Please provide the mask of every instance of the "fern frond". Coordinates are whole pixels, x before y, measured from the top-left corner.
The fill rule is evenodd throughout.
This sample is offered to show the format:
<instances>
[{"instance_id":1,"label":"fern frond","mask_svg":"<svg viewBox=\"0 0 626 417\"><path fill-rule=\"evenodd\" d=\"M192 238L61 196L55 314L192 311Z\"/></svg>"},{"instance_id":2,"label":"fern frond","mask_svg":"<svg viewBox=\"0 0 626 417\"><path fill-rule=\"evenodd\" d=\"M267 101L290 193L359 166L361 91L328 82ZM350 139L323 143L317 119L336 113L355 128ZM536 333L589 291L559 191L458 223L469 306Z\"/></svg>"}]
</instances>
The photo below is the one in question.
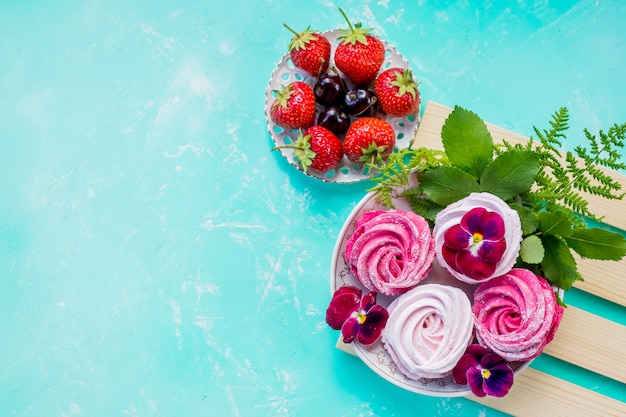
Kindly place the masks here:
<instances>
[{"instance_id":1,"label":"fern frond","mask_svg":"<svg viewBox=\"0 0 626 417\"><path fill-rule=\"evenodd\" d=\"M565 107L554 113L548 130L533 129L540 140L540 145L536 152L542 167L535 180L535 188L530 196L533 200L539 202L543 197L546 204L561 204L570 210L593 219L598 219L589 209L583 193L600 196L609 199L622 199L626 193L620 193L621 184L600 168L601 166L616 170L626 169L626 165L622 160L621 151L624 146L626 135L626 124L612 126L607 132L599 131L597 137L585 129L584 134L588 143L587 147L579 146L575 147L573 152L566 152L564 157L560 150L561 139L566 137L564 133L568 126L569 116Z\"/></svg>"},{"instance_id":2,"label":"fern frond","mask_svg":"<svg viewBox=\"0 0 626 417\"><path fill-rule=\"evenodd\" d=\"M449 164L444 152L421 147L416 149L403 149L395 153L390 154L385 164L379 170L378 174L372 178L377 184L367 191L377 192L375 199L381 204L390 208L394 208L393 201L402 190L398 191L398 188L405 189L409 186L411 174L432 168L440 165Z\"/></svg>"},{"instance_id":3,"label":"fern frond","mask_svg":"<svg viewBox=\"0 0 626 417\"><path fill-rule=\"evenodd\" d=\"M550 129L542 131L535 127L534 129L535 133L543 146L548 149L556 150L562 146L561 139L567 138L564 133L569 127L569 115L568 110L564 107L562 107L554 113L550 122Z\"/></svg>"}]
</instances>

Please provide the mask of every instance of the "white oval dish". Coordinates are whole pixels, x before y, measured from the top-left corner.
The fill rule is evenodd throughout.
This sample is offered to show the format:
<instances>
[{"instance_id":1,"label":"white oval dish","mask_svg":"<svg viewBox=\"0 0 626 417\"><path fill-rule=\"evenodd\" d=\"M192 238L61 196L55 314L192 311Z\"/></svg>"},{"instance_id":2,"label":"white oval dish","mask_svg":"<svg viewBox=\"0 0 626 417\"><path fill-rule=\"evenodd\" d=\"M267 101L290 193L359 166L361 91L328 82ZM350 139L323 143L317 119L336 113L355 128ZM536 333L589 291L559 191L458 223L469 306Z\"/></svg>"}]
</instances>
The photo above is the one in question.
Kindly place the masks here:
<instances>
[{"instance_id":1,"label":"white oval dish","mask_svg":"<svg viewBox=\"0 0 626 417\"><path fill-rule=\"evenodd\" d=\"M379 375L393 384L406 390L425 395L441 397L455 397L472 395L468 385L460 385L455 383L450 376L442 378L422 378L415 380L407 378L400 372L387 352L380 339L371 346L365 346L355 341L350 345L358 357L370 368ZM366 195L354 208L344 223L334 248L330 271L330 286L331 296L340 286L351 285L359 288L365 293L369 291L352 274L349 266L344 259L345 246L347 241L354 231L356 221L367 211L386 208L375 200L375 192ZM455 279L440 266L435 259L430 275L421 283L434 282L459 287L465 291L470 297L476 285L467 284ZM386 309L395 297L378 293L376 302ZM396 209L411 211L411 209L407 201L401 198L397 198L393 200ZM511 363L515 375L525 368L531 361L527 361L519 363Z\"/></svg>"},{"instance_id":2,"label":"white oval dish","mask_svg":"<svg viewBox=\"0 0 626 417\"><path fill-rule=\"evenodd\" d=\"M345 156L337 168L326 174L317 173L303 170L298 162L294 157L293 149L281 147L295 142L299 134L299 130L287 130L276 125L269 116L269 111L275 97L274 91L280 90L281 86L297 81L302 81L313 87L316 80L306 72L295 67L287 52L272 73L270 80L266 89L265 112L268 130L276 146L289 163L307 175L327 182L348 183L356 182L368 179L369 175L363 172L363 168L359 165L352 162ZM409 147L419 123L421 103L415 113L406 117L395 117L385 114L384 119L390 123L396 133L396 150ZM393 67L408 68L409 64L397 51L394 47L381 40L385 48L385 58L380 71ZM338 44L339 29L321 33L329 40L331 47L331 58L334 57L334 53ZM318 103L316 107L316 120L322 108ZM352 88L352 84L346 79L347 87ZM343 139L343 135L339 135L339 139Z\"/></svg>"}]
</instances>

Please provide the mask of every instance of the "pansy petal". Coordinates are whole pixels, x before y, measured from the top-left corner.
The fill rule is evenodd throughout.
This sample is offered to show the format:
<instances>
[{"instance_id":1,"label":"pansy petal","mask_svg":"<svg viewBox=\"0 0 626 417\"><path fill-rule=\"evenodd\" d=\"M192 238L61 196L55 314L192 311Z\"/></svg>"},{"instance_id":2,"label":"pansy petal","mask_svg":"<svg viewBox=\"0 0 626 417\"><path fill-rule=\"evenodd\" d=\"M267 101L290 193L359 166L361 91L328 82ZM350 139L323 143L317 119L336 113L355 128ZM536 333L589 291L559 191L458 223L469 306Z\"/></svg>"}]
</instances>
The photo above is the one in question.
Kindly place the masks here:
<instances>
[{"instance_id":1,"label":"pansy petal","mask_svg":"<svg viewBox=\"0 0 626 417\"><path fill-rule=\"evenodd\" d=\"M366 313L366 323L369 322L381 326L385 326L389 316L387 309L379 305L375 305Z\"/></svg>"},{"instance_id":2,"label":"pansy petal","mask_svg":"<svg viewBox=\"0 0 626 417\"><path fill-rule=\"evenodd\" d=\"M472 234L465 230L458 224L453 226L446 230L444 234L444 245L452 249L457 250L466 249L469 247Z\"/></svg>"},{"instance_id":3,"label":"pansy petal","mask_svg":"<svg viewBox=\"0 0 626 417\"><path fill-rule=\"evenodd\" d=\"M465 353L460 359L455 366L452 371L452 376L455 383L460 384L468 384L467 372L470 368L474 368L478 367L478 362L476 357L471 354Z\"/></svg>"},{"instance_id":4,"label":"pansy petal","mask_svg":"<svg viewBox=\"0 0 626 417\"><path fill-rule=\"evenodd\" d=\"M503 239L497 241L483 240L476 254L483 260L490 263L496 263L500 261L506 249L506 241Z\"/></svg>"},{"instance_id":5,"label":"pansy petal","mask_svg":"<svg viewBox=\"0 0 626 417\"><path fill-rule=\"evenodd\" d=\"M360 343L365 346L369 346L377 341L381 335L383 328L375 323L370 323L367 321L360 326L357 338Z\"/></svg>"},{"instance_id":6,"label":"pansy petal","mask_svg":"<svg viewBox=\"0 0 626 417\"><path fill-rule=\"evenodd\" d=\"M485 397L486 395L483 385L484 380L482 374L482 370L476 367L468 368L467 375L467 381L470 388L473 394L479 397Z\"/></svg>"},{"instance_id":7,"label":"pansy petal","mask_svg":"<svg viewBox=\"0 0 626 417\"><path fill-rule=\"evenodd\" d=\"M361 325L359 323L358 319L354 317L350 317L342 324L341 331L344 343L350 343L355 340L355 339L359 333Z\"/></svg>"},{"instance_id":8,"label":"pansy petal","mask_svg":"<svg viewBox=\"0 0 626 417\"><path fill-rule=\"evenodd\" d=\"M358 287L350 285L344 285L340 287L333 293L333 297L346 294L352 294L360 298L361 298L362 291Z\"/></svg>"},{"instance_id":9,"label":"pansy petal","mask_svg":"<svg viewBox=\"0 0 626 417\"><path fill-rule=\"evenodd\" d=\"M487 210L482 207L476 207L467 212L461 219L460 226L465 230L472 236L475 232L481 232L483 219L483 215Z\"/></svg>"},{"instance_id":10,"label":"pansy petal","mask_svg":"<svg viewBox=\"0 0 626 417\"><path fill-rule=\"evenodd\" d=\"M483 386L484 392L490 396L499 397L505 396L509 391L514 381L514 376L513 372L508 364L504 363L494 367L489 370L489 378L485 378Z\"/></svg>"},{"instance_id":11,"label":"pansy petal","mask_svg":"<svg viewBox=\"0 0 626 417\"><path fill-rule=\"evenodd\" d=\"M366 312L370 310L370 308L376 304L377 293L373 291L370 291L364 295L360 302L360 308L361 310Z\"/></svg>"},{"instance_id":12,"label":"pansy petal","mask_svg":"<svg viewBox=\"0 0 626 417\"><path fill-rule=\"evenodd\" d=\"M456 260L458 252L458 251L450 249L450 248L445 245L442 248L442 249L441 253L446 264L447 264L452 268L457 271L459 270L459 269L456 264Z\"/></svg>"},{"instance_id":13,"label":"pansy petal","mask_svg":"<svg viewBox=\"0 0 626 417\"><path fill-rule=\"evenodd\" d=\"M367 346L372 344L378 340L387 322L389 315L388 311L383 307L379 305L375 305L367 312L365 322L360 325L358 337L358 341L362 344Z\"/></svg>"},{"instance_id":14,"label":"pansy petal","mask_svg":"<svg viewBox=\"0 0 626 417\"><path fill-rule=\"evenodd\" d=\"M480 366L485 369L490 369L494 368L499 365L508 363L506 361L506 360L502 358L502 357L495 353L488 353L484 355L480 361Z\"/></svg>"},{"instance_id":15,"label":"pansy petal","mask_svg":"<svg viewBox=\"0 0 626 417\"><path fill-rule=\"evenodd\" d=\"M482 216L480 228L480 231L484 239L495 240L499 240L504 238L505 230L504 221L500 214L495 212L485 211Z\"/></svg>"},{"instance_id":16,"label":"pansy petal","mask_svg":"<svg viewBox=\"0 0 626 417\"><path fill-rule=\"evenodd\" d=\"M334 294L328 307L326 313L326 321L329 326L335 330L339 330L352 313L357 310L360 302L361 294L361 290L355 287L349 286L342 286Z\"/></svg>"},{"instance_id":17,"label":"pansy petal","mask_svg":"<svg viewBox=\"0 0 626 417\"><path fill-rule=\"evenodd\" d=\"M478 257L473 256L470 251L461 251L457 254L456 261L456 266L458 271L471 278L477 280L482 280L491 276L496 271L497 264L493 263L489 263L484 261Z\"/></svg>"},{"instance_id":18,"label":"pansy petal","mask_svg":"<svg viewBox=\"0 0 626 417\"><path fill-rule=\"evenodd\" d=\"M477 343L474 343L467 347L467 348L465 353L471 355L476 359L477 363L481 360L481 358L490 353L492 352L487 348Z\"/></svg>"}]
</instances>

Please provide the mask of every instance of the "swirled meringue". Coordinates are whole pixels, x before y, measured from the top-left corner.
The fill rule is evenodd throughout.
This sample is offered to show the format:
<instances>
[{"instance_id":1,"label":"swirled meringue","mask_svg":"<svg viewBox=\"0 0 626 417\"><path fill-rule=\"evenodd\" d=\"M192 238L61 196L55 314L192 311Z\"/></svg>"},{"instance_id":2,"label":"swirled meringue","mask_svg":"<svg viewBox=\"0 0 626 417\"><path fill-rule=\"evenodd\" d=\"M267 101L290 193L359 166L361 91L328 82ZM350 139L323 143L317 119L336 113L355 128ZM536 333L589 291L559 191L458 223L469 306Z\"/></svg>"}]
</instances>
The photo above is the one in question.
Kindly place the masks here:
<instances>
[{"instance_id":1,"label":"swirled meringue","mask_svg":"<svg viewBox=\"0 0 626 417\"><path fill-rule=\"evenodd\" d=\"M436 255L439 263L458 279L467 283L476 284L483 282L508 272L514 265L519 253L522 236L521 223L518 213L512 209L500 198L490 193L483 192L481 193L472 193L467 197L451 204L437 214L433 231ZM451 241L446 241L446 234L463 224L465 215L476 209L481 209L485 215L501 219L497 227L503 227L499 238L505 242L483 242L491 245L498 246L496 259L489 259L493 264L489 273L485 274L485 269L480 267L485 264L481 259L481 250L477 248L481 244L473 245L477 241L482 240L482 233L476 233L472 230L465 230L468 240L468 245L466 249L456 252L459 256L455 258L454 250L449 250ZM477 258L473 268L471 263L473 255ZM495 223L483 225L493 228ZM468 224L470 228L482 225Z\"/></svg>"},{"instance_id":2,"label":"swirled meringue","mask_svg":"<svg viewBox=\"0 0 626 417\"><path fill-rule=\"evenodd\" d=\"M395 295L404 293L428 276L435 255L434 248L434 243L427 220L413 212L398 210L374 210L365 213L357 220L354 232L347 240L344 257L354 276L369 290L380 292L387 295Z\"/></svg>"},{"instance_id":3,"label":"swirled meringue","mask_svg":"<svg viewBox=\"0 0 626 417\"><path fill-rule=\"evenodd\" d=\"M474 292L474 303L472 309L475 320L476 336L479 343L493 351L508 361L524 361L538 356L553 338L563 315L563 307L557 304L556 297L548 281L526 269L514 268L508 273L479 285Z\"/></svg>"},{"instance_id":4,"label":"swirled meringue","mask_svg":"<svg viewBox=\"0 0 626 417\"><path fill-rule=\"evenodd\" d=\"M459 288L440 284L422 284L396 298L388 308L389 318L382 335L383 345L401 372L409 379L430 378L439 378L448 375L465 352L472 339L474 326L470 301L467 295Z\"/></svg>"}]
</instances>

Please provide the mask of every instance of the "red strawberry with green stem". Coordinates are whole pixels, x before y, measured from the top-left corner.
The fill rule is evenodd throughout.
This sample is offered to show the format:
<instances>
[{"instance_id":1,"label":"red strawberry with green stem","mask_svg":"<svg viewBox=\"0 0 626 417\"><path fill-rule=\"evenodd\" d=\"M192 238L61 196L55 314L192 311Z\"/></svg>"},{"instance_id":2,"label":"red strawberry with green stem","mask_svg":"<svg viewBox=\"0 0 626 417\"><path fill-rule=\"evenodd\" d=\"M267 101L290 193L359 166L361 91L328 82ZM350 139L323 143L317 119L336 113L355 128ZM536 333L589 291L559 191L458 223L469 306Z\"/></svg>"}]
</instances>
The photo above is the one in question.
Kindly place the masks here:
<instances>
[{"instance_id":1,"label":"red strawberry with green stem","mask_svg":"<svg viewBox=\"0 0 626 417\"><path fill-rule=\"evenodd\" d=\"M310 126L314 123L316 106L315 97L313 90L308 84L300 81L295 81L281 88L281 90L274 90L276 97L270 108L270 118L279 126L288 129L295 129L306 128Z\"/></svg>"},{"instance_id":2,"label":"red strawberry with green stem","mask_svg":"<svg viewBox=\"0 0 626 417\"><path fill-rule=\"evenodd\" d=\"M372 168L378 168L383 164L387 157L394 149L396 141L395 133L391 125L386 120L370 117L363 117L352 123L345 136L344 143L344 151L350 161L362 163Z\"/></svg>"},{"instance_id":3,"label":"red strawberry with green stem","mask_svg":"<svg viewBox=\"0 0 626 417\"><path fill-rule=\"evenodd\" d=\"M343 157L343 145L337 136L327 129L318 125L308 128L305 133L301 132L294 144L281 146L273 149L284 148L294 148L294 156L298 161L305 173L309 169L321 173L325 173L337 167Z\"/></svg>"},{"instance_id":4,"label":"red strawberry with green stem","mask_svg":"<svg viewBox=\"0 0 626 417\"><path fill-rule=\"evenodd\" d=\"M383 43L376 37L370 34L372 29L362 28L361 23L358 23L353 26L344 12L341 8L339 9L349 26L349 30L340 30L340 34L339 39L343 41L337 46L334 57L335 63L338 69L342 71L347 78L353 83L357 85L366 85L371 83L376 77L385 57L385 49Z\"/></svg>"},{"instance_id":5,"label":"red strawberry with green stem","mask_svg":"<svg viewBox=\"0 0 626 417\"><path fill-rule=\"evenodd\" d=\"M411 72L408 68L404 69L396 67L383 71L377 78L374 87L374 91L378 99L379 105L384 112L392 116L403 117L411 114L415 112L419 106L420 96L416 82L413 77Z\"/></svg>"},{"instance_id":6,"label":"red strawberry with green stem","mask_svg":"<svg viewBox=\"0 0 626 417\"><path fill-rule=\"evenodd\" d=\"M303 70L310 74L311 76L316 77L327 71L330 62L331 48L330 42L320 33L309 28L299 33L283 23L284 26L295 35L290 42L289 47L290 56L294 66Z\"/></svg>"}]
</instances>

